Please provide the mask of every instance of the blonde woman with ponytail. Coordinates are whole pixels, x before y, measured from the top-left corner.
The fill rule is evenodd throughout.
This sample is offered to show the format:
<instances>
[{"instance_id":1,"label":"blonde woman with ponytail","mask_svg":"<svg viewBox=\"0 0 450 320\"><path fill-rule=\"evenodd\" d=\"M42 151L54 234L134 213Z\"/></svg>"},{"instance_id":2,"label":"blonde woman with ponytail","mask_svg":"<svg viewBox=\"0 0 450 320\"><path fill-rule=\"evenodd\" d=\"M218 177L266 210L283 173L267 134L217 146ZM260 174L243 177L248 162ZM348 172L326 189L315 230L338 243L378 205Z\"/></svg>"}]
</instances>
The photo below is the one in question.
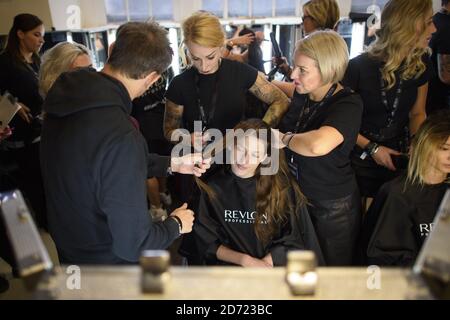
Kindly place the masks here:
<instances>
[{"instance_id":1,"label":"blonde woman with ponytail","mask_svg":"<svg viewBox=\"0 0 450 320\"><path fill-rule=\"evenodd\" d=\"M432 0L391 0L386 4L381 17L381 27L376 33L376 39L366 52L350 61L344 80L345 84L361 95L364 105L364 109L361 127L356 146L352 155L352 163L356 173L361 195L365 198L373 198L382 184L394 178L405 167L407 159L405 155L408 149L409 137L414 135L426 117L425 105L428 88L429 58L428 44L432 33L436 31L433 21Z\"/></svg>"}]
</instances>

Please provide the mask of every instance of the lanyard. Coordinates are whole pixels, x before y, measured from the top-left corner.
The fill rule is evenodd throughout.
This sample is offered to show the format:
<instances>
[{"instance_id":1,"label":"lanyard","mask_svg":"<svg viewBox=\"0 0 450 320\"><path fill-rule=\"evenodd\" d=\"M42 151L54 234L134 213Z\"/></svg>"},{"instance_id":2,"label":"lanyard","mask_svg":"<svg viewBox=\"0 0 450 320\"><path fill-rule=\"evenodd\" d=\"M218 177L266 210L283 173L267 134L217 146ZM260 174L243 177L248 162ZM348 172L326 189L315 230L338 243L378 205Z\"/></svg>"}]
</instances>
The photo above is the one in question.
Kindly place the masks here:
<instances>
[{"instance_id":1,"label":"lanyard","mask_svg":"<svg viewBox=\"0 0 450 320\"><path fill-rule=\"evenodd\" d=\"M200 120L202 121L202 131L205 131L209 126L214 116L215 110L216 110L218 91L219 78L220 66L215 75L214 91L212 96L208 114L207 114L205 110L204 105L201 101L200 96L200 88L199 83L200 79L199 77L198 70L195 74L195 82L197 95L197 99L200 116Z\"/></svg>"},{"instance_id":2,"label":"lanyard","mask_svg":"<svg viewBox=\"0 0 450 320\"><path fill-rule=\"evenodd\" d=\"M299 116L298 120L295 126L294 134L301 132L303 132L309 123L313 118L317 112L326 102L333 94L337 87L337 84L334 84L328 91L324 98L320 102L316 104L311 105L311 101L308 96L306 98L305 105L302 109ZM314 107L311 113L311 107Z\"/></svg>"},{"instance_id":3,"label":"lanyard","mask_svg":"<svg viewBox=\"0 0 450 320\"><path fill-rule=\"evenodd\" d=\"M334 84L328 91L324 97L320 102L316 104L312 112L310 111L311 105L311 101L307 95L306 99L305 104L301 111L293 133L295 134L300 132L303 132L309 123L313 118L316 114L318 110L324 106L326 102L333 94L337 88L337 84ZM294 154L293 152L290 159L290 163L294 163ZM299 169L294 169L297 170Z\"/></svg>"},{"instance_id":4,"label":"lanyard","mask_svg":"<svg viewBox=\"0 0 450 320\"><path fill-rule=\"evenodd\" d=\"M396 92L395 98L393 103L390 107L387 100L387 94L385 90L383 89L384 87L384 82L382 76L380 76L380 81L381 97L382 103L386 109L388 113L388 122L387 127L389 127L393 124L395 115L397 111L399 104L400 98L402 91L402 87L403 81L404 80L400 79Z\"/></svg>"}]
</instances>

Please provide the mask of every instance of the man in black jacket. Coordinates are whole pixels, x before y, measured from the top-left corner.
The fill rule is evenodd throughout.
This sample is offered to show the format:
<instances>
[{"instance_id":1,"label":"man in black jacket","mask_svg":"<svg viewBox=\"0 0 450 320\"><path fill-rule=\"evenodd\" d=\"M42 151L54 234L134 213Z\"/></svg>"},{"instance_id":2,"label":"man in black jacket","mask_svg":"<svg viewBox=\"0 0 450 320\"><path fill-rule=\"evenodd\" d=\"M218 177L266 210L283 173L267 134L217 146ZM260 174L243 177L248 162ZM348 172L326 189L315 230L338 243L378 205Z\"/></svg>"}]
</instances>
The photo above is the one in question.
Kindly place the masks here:
<instances>
[{"instance_id":1,"label":"man in black jacket","mask_svg":"<svg viewBox=\"0 0 450 320\"><path fill-rule=\"evenodd\" d=\"M127 23L121 27L105 68L100 72L90 69L82 69L64 74L57 80L48 94L43 108L46 114L43 127L41 149L41 165L48 204L48 215L50 232L55 242L61 263L92 264L108 264L137 263L142 250L167 248L182 233L190 232L193 224L193 213L186 204L174 211L168 219L160 223L152 223L147 207L146 196L146 180L148 176L163 176L171 171L200 176L210 166L198 154L173 159L148 154L147 145L130 115L133 99L141 95L156 81L171 62L172 54L166 32L155 23Z\"/></svg>"}]
</instances>

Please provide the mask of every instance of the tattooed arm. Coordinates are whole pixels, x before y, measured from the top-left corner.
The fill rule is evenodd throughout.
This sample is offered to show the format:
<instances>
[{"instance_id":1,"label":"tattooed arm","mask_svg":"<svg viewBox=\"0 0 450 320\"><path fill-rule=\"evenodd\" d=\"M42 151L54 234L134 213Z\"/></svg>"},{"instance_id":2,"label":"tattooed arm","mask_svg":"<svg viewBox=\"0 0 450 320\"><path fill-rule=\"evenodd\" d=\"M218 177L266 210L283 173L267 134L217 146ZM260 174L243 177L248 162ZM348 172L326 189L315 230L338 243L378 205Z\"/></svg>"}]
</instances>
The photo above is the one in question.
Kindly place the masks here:
<instances>
[{"instance_id":1,"label":"tattooed arm","mask_svg":"<svg viewBox=\"0 0 450 320\"><path fill-rule=\"evenodd\" d=\"M180 128L183 115L184 106L178 105L167 99L166 101L164 119L163 129L165 138L169 141L175 143L174 141L171 141L172 134L176 129Z\"/></svg>"},{"instance_id":2,"label":"tattooed arm","mask_svg":"<svg viewBox=\"0 0 450 320\"><path fill-rule=\"evenodd\" d=\"M447 85L450 85L450 55L448 54L438 54L437 58L438 62L438 71L440 80Z\"/></svg>"},{"instance_id":3,"label":"tattooed arm","mask_svg":"<svg viewBox=\"0 0 450 320\"><path fill-rule=\"evenodd\" d=\"M279 89L268 81L263 73L259 72L256 80L252 87L249 90L252 94L265 103L269 104L269 107L263 119L267 124L273 127L276 127L287 110L290 102L286 95Z\"/></svg>"}]
</instances>

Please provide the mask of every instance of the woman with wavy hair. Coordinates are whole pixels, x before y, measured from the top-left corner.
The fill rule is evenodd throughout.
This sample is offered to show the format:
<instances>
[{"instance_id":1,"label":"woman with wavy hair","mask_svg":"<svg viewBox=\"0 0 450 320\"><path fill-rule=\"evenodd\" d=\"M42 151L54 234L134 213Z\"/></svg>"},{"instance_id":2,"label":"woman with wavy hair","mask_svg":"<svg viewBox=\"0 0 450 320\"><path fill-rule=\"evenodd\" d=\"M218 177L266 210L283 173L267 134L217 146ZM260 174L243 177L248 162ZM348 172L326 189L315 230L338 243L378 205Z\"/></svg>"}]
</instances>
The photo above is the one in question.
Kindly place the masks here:
<instances>
[{"instance_id":1,"label":"woman with wavy hair","mask_svg":"<svg viewBox=\"0 0 450 320\"><path fill-rule=\"evenodd\" d=\"M296 182L290 174L283 152L276 149L272 152L270 127L259 119L251 119L239 123L235 128L235 133L242 131L242 135L236 134L231 147L231 163L209 178L206 184L197 180L202 191L192 235L195 241L200 259L204 264L230 264L248 267L272 267L286 264L286 254L288 250L303 249L314 250L322 262L320 250L306 207L306 201ZM263 168L268 166L268 158L274 163L279 163L278 170L271 171L270 176Z\"/></svg>"},{"instance_id":2,"label":"woman with wavy hair","mask_svg":"<svg viewBox=\"0 0 450 320\"><path fill-rule=\"evenodd\" d=\"M411 158L409 162L407 173L383 185L368 212L363 235L363 243L369 243L365 247L366 263L380 265L413 265L423 243L431 230L436 213L446 191L450 187L448 176L450 172L450 112L446 111L431 115L423 124L414 137L411 147Z\"/></svg>"},{"instance_id":3,"label":"woman with wavy hair","mask_svg":"<svg viewBox=\"0 0 450 320\"><path fill-rule=\"evenodd\" d=\"M373 198L382 184L394 178L405 165L410 136L414 135L426 117L425 105L428 88L429 58L428 43L435 29L432 18L432 0L391 0L386 4L381 17L381 27L376 33L376 39L366 52L351 60L343 82L361 95L364 105L362 122L356 145L352 155L352 164L355 170L362 198Z\"/></svg>"}]
</instances>

